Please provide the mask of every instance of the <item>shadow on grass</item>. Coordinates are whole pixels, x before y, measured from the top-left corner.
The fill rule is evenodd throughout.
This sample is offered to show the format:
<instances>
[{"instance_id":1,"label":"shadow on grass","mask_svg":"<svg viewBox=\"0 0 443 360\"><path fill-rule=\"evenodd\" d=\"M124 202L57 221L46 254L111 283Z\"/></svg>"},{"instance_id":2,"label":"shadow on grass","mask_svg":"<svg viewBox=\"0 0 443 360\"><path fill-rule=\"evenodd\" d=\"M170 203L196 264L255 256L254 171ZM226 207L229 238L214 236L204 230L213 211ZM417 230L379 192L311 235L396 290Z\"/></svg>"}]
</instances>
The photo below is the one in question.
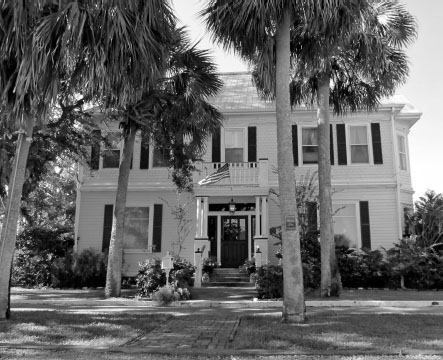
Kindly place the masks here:
<instances>
[{"instance_id":1,"label":"shadow on grass","mask_svg":"<svg viewBox=\"0 0 443 360\"><path fill-rule=\"evenodd\" d=\"M121 346L143 334L147 333L164 323L171 316L166 314L139 314L117 313L100 313L78 314L54 311L22 311L12 315L11 319L0 321L0 343L28 345L70 345L93 346Z\"/></svg>"},{"instance_id":2,"label":"shadow on grass","mask_svg":"<svg viewBox=\"0 0 443 360\"><path fill-rule=\"evenodd\" d=\"M325 313L311 315L306 324L282 324L279 318L266 316L247 316L243 318L239 327L233 344L233 348L290 349L320 350L339 349L363 349L367 350L408 348L419 349L433 349L443 350L443 339L441 335L442 314L365 314L353 315L339 314L332 311Z\"/></svg>"}]
</instances>

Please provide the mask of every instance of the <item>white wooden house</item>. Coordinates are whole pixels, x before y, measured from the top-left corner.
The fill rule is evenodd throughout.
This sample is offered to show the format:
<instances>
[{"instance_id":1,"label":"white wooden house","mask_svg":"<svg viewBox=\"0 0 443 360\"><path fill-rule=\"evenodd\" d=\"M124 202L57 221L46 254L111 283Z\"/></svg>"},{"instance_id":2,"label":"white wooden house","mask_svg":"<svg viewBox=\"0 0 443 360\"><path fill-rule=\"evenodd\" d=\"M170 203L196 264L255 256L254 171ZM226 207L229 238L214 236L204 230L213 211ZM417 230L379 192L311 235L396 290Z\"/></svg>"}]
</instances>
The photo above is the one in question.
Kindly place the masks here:
<instances>
[{"instance_id":1,"label":"white wooden house","mask_svg":"<svg viewBox=\"0 0 443 360\"><path fill-rule=\"evenodd\" d=\"M189 216L192 220L189 233L179 255L193 261L196 249L205 247L205 256L215 256L222 267L236 267L252 256L257 246L262 250L264 261L275 262L276 240L270 239L269 228L280 225L278 200L270 190L279 188L275 169L277 162L277 145L275 104L260 101L249 73L220 74L225 86L213 102L224 115L224 125L209 143L202 161L196 164L199 170L194 177L194 201ZM334 233L347 235L353 246L369 248L388 247L402 237L404 226L404 210L413 207L413 193L409 161L408 133L422 114L399 95L382 103L377 112L352 114L342 117L331 116L331 152L333 199L334 217ZM152 147L144 147L139 139L135 146L127 202L123 271L126 276L135 276L139 262L151 257L161 257L168 251L177 253L177 226L168 206L176 204L176 192L161 153ZM103 122L101 128L103 132L116 132L115 145L105 151L93 148L92 169L80 168L81 184L78 189L76 220L76 251L91 247L104 251L109 245L113 206L115 199L120 151L117 125ZM294 164L294 176L298 179L317 170L316 110L296 109L291 112L293 144ZM230 177L213 184L199 186L197 182L222 167L227 162L230 166ZM235 203L235 211L229 211L230 202Z\"/></svg>"}]
</instances>

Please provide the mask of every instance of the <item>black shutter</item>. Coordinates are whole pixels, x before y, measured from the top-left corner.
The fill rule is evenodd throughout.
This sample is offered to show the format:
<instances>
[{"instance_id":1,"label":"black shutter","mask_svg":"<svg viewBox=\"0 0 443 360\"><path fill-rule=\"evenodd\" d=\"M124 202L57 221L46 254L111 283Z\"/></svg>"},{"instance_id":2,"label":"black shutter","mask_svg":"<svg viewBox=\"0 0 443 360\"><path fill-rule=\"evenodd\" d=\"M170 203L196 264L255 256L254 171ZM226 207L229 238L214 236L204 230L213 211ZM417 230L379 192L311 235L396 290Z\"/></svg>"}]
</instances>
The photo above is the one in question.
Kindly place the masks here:
<instances>
[{"instance_id":1,"label":"black shutter","mask_svg":"<svg viewBox=\"0 0 443 360\"><path fill-rule=\"evenodd\" d=\"M113 205L111 204L107 204L104 208L104 215L103 230L102 251L102 252L106 252L109 248L110 241L112 228L113 216Z\"/></svg>"},{"instance_id":2,"label":"black shutter","mask_svg":"<svg viewBox=\"0 0 443 360\"><path fill-rule=\"evenodd\" d=\"M347 165L347 155L346 136L345 125L343 124L338 124L336 125L337 137L337 141L338 161L338 165Z\"/></svg>"},{"instance_id":3,"label":"black shutter","mask_svg":"<svg viewBox=\"0 0 443 360\"><path fill-rule=\"evenodd\" d=\"M253 127L248 127L248 162L256 162L257 160L257 129L254 125Z\"/></svg>"},{"instance_id":4,"label":"black shutter","mask_svg":"<svg viewBox=\"0 0 443 360\"><path fill-rule=\"evenodd\" d=\"M306 205L308 223L307 224L307 231L311 233L316 233L318 229L317 226L317 203L314 201L310 202L307 202Z\"/></svg>"},{"instance_id":5,"label":"black shutter","mask_svg":"<svg viewBox=\"0 0 443 360\"><path fill-rule=\"evenodd\" d=\"M162 229L162 223L163 205L161 204L154 204L153 229L153 239L152 243L153 247L153 252L161 252Z\"/></svg>"},{"instance_id":6,"label":"black shutter","mask_svg":"<svg viewBox=\"0 0 443 360\"><path fill-rule=\"evenodd\" d=\"M294 160L294 165L297 166L299 165L298 158L298 138L297 125L293 124L295 125L292 125L292 148Z\"/></svg>"},{"instance_id":7,"label":"black shutter","mask_svg":"<svg viewBox=\"0 0 443 360\"><path fill-rule=\"evenodd\" d=\"M331 123L330 125L330 161L331 165L334 165L334 150L333 133L333 127Z\"/></svg>"},{"instance_id":8,"label":"black shutter","mask_svg":"<svg viewBox=\"0 0 443 360\"><path fill-rule=\"evenodd\" d=\"M93 130L92 134L93 142L91 150L91 155L90 166L92 170L97 170L99 169L100 149L101 131L99 130Z\"/></svg>"},{"instance_id":9,"label":"black shutter","mask_svg":"<svg viewBox=\"0 0 443 360\"><path fill-rule=\"evenodd\" d=\"M382 148L381 139L380 128L380 124L378 123L371 123L372 143L374 164L383 164Z\"/></svg>"},{"instance_id":10,"label":"black shutter","mask_svg":"<svg viewBox=\"0 0 443 360\"><path fill-rule=\"evenodd\" d=\"M369 209L369 205L368 201L360 201L360 220L361 232L362 248L365 249L371 249L371 239L370 228Z\"/></svg>"},{"instance_id":11,"label":"black shutter","mask_svg":"<svg viewBox=\"0 0 443 360\"><path fill-rule=\"evenodd\" d=\"M142 140L141 143L140 162L140 169L148 169L149 167L149 144L146 142Z\"/></svg>"},{"instance_id":12,"label":"black shutter","mask_svg":"<svg viewBox=\"0 0 443 360\"><path fill-rule=\"evenodd\" d=\"M212 162L221 162L221 135L220 137L221 130L219 127L214 133L212 136Z\"/></svg>"}]
</instances>

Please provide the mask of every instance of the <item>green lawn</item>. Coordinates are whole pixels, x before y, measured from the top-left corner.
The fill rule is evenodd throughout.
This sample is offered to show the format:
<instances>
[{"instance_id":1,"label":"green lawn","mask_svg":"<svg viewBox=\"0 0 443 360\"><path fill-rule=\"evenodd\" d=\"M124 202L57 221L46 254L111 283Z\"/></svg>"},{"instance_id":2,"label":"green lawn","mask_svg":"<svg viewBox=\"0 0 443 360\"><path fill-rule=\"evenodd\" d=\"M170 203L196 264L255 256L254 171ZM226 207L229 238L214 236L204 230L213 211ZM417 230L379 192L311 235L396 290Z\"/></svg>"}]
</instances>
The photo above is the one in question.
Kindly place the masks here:
<instances>
[{"instance_id":1,"label":"green lawn","mask_svg":"<svg viewBox=\"0 0 443 360\"><path fill-rule=\"evenodd\" d=\"M75 314L66 312L46 311L24 311L13 313L12 319L5 321L0 321L0 344L14 344L61 345L102 346L106 347L123 345L143 334L147 333L164 322L170 316L163 314L142 314L108 313Z\"/></svg>"},{"instance_id":2,"label":"green lawn","mask_svg":"<svg viewBox=\"0 0 443 360\"><path fill-rule=\"evenodd\" d=\"M233 347L240 349L256 348L263 349L323 350L336 349L369 350L411 348L416 349L434 349L443 350L443 337L441 332L443 321L443 314L354 314L348 315L344 312L335 312L331 310L309 316L307 323L299 325L295 324L282 324L280 317L272 316L249 316L243 317L234 340Z\"/></svg>"}]
</instances>

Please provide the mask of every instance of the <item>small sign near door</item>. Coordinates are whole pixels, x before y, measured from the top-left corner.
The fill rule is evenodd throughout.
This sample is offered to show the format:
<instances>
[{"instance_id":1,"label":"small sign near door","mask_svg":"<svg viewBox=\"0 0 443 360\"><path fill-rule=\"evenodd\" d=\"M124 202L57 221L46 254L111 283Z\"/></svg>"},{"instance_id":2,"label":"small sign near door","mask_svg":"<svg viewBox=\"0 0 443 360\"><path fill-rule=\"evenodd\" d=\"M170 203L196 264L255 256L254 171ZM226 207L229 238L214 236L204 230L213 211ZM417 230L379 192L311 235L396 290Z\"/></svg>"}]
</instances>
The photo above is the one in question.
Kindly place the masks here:
<instances>
[{"instance_id":1,"label":"small sign near door","mask_svg":"<svg viewBox=\"0 0 443 360\"><path fill-rule=\"evenodd\" d=\"M296 220L295 215L286 215L285 218L285 229L288 230L295 230L296 228Z\"/></svg>"}]
</instances>

